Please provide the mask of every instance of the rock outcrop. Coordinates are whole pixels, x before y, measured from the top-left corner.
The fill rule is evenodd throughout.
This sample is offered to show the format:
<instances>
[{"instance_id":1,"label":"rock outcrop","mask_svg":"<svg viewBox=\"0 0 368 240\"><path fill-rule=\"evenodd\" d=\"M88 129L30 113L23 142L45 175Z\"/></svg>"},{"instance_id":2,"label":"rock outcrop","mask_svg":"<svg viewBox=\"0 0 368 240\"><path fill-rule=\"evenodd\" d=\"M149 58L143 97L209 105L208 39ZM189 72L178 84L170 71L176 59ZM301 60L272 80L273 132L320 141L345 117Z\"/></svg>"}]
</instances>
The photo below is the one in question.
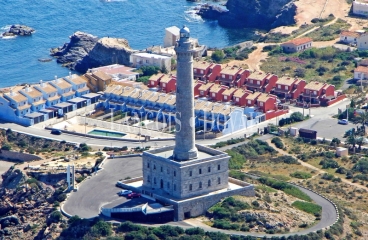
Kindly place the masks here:
<instances>
[{"instance_id":1,"label":"rock outcrop","mask_svg":"<svg viewBox=\"0 0 368 240\"><path fill-rule=\"evenodd\" d=\"M134 52L134 50L130 48L128 41L126 39L112 38L106 37L99 39L97 37L87 33L81 32L75 32L70 38L70 42L66 43L62 46L51 50L51 55L57 58L57 62L60 63L69 68L84 73L90 68L113 64L115 63L129 65L130 54Z\"/></svg>"},{"instance_id":2,"label":"rock outcrop","mask_svg":"<svg viewBox=\"0 0 368 240\"><path fill-rule=\"evenodd\" d=\"M22 36L28 36L32 35L33 32L35 32L35 29L32 28L24 25L12 25L9 29L9 30L3 33L3 36L13 36L17 35Z\"/></svg>"},{"instance_id":3,"label":"rock outcrop","mask_svg":"<svg viewBox=\"0 0 368 240\"><path fill-rule=\"evenodd\" d=\"M224 11L220 8L204 6L198 12L199 15L213 19L215 17L221 26L229 28L259 28L268 30L283 25L290 25L295 23L294 17L296 14L296 6L292 0L247 0L249 1L241 0L228 0L226 4L228 11Z\"/></svg>"}]
</instances>

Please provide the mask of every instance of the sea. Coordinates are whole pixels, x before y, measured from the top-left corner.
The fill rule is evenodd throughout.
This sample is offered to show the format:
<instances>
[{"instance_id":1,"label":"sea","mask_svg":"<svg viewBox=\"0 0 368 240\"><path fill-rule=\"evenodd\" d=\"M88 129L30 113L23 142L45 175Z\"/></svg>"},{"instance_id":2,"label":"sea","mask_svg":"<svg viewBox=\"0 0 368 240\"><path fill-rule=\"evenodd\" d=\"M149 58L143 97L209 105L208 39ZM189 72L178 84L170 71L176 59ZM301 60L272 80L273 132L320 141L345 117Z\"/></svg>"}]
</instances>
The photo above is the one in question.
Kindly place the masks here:
<instances>
[{"instance_id":1,"label":"sea","mask_svg":"<svg viewBox=\"0 0 368 240\"><path fill-rule=\"evenodd\" d=\"M39 59L50 58L49 53L51 48L58 47L69 41L69 36L78 31L83 31L99 37L114 37L127 39L132 49L144 49L149 46L163 44L164 28L175 25L179 27L183 25L189 26L191 33L191 37L198 38L200 43L212 47L223 47L233 45L243 41L250 40L254 35L254 30L250 29L237 30L224 28L218 25L217 21L203 19L195 14L194 8L199 4L183 0L60 0L18 0L12 1L2 0L0 4L0 32L5 31L11 24L21 24L33 27L36 31L31 37L24 37L20 36L8 39L0 38L0 88L26 83L36 83L41 80L48 81L57 77L67 76L70 70L61 66L54 58L51 62L40 62Z\"/></svg>"}]
</instances>

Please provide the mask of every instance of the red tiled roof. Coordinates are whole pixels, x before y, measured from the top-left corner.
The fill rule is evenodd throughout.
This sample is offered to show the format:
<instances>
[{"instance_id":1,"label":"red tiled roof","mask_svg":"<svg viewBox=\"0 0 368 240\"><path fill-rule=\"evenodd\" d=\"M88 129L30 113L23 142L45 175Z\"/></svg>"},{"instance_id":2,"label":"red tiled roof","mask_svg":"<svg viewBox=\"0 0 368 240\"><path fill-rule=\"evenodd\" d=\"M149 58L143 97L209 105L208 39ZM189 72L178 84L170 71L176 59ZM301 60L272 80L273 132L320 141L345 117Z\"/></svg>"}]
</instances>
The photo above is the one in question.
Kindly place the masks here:
<instances>
[{"instance_id":1,"label":"red tiled roof","mask_svg":"<svg viewBox=\"0 0 368 240\"><path fill-rule=\"evenodd\" d=\"M353 72L357 72L368 73L368 67L363 66L359 66L353 70L355 71Z\"/></svg>"},{"instance_id":2,"label":"red tiled roof","mask_svg":"<svg viewBox=\"0 0 368 240\"><path fill-rule=\"evenodd\" d=\"M308 37L303 37L305 38L301 38L293 39L282 44L286 44L289 43L293 44L297 46L310 42L312 42L312 39Z\"/></svg>"},{"instance_id":3,"label":"red tiled roof","mask_svg":"<svg viewBox=\"0 0 368 240\"><path fill-rule=\"evenodd\" d=\"M360 34L356 32L346 31L342 31L340 34L340 36L355 37L359 37L360 35Z\"/></svg>"}]
</instances>

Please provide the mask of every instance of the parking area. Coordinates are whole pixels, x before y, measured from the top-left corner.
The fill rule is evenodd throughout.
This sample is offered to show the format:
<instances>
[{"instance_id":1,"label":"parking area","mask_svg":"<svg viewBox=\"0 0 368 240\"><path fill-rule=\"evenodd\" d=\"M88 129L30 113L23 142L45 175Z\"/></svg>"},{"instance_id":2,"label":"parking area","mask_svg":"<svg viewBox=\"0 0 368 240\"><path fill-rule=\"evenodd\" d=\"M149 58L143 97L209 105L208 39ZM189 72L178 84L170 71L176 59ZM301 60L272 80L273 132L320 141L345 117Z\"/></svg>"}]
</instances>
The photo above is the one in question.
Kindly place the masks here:
<instances>
[{"instance_id":1,"label":"parking area","mask_svg":"<svg viewBox=\"0 0 368 240\"><path fill-rule=\"evenodd\" d=\"M73 215L77 215L83 218L92 218L98 216L101 207L128 207L149 202L149 200L142 197L131 200L116 194L122 189L115 186L116 182L127 177L135 178L134 177L142 176L142 161L141 157L133 157L131 158L118 158L106 160L102 167L104 168L97 173L98 174L92 176L81 184L80 184L77 192L72 192L66 201L63 208L66 213Z\"/></svg>"},{"instance_id":2,"label":"parking area","mask_svg":"<svg viewBox=\"0 0 368 240\"><path fill-rule=\"evenodd\" d=\"M352 128L356 128L357 125L350 122L346 125L338 124L338 120L334 118L322 119L318 119L316 120L313 118L301 123L295 125L299 128L305 128L315 130L317 131L317 137L329 139L331 139L335 137L339 139L343 141L347 140L343 137L346 131Z\"/></svg>"}]
</instances>

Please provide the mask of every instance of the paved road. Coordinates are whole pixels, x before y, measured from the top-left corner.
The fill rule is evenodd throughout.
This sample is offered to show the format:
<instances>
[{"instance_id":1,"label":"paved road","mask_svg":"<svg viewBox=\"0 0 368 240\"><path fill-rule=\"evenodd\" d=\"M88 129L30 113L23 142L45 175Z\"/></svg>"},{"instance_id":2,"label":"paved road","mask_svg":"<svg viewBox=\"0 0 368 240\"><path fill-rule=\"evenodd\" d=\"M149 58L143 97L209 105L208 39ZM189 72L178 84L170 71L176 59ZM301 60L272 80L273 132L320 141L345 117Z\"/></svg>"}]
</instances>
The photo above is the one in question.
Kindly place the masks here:
<instances>
[{"instance_id":1,"label":"paved road","mask_svg":"<svg viewBox=\"0 0 368 240\"><path fill-rule=\"evenodd\" d=\"M77 215L83 218L92 218L98 216L100 208L104 206L109 207L115 207L120 206L123 204L130 204L125 197L119 197L117 194L121 189L115 186L116 182L127 177L135 177L142 176L142 162L141 157L134 157L130 158L125 158L107 159L103 165L103 169L89 179L81 183L77 192L72 192L64 204L64 210L71 215ZM134 199L134 203L138 203L139 201L148 202L149 200L141 198L143 199Z\"/></svg>"},{"instance_id":2,"label":"paved road","mask_svg":"<svg viewBox=\"0 0 368 240\"><path fill-rule=\"evenodd\" d=\"M124 158L110 159L105 162L102 170L80 185L77 192L72 192L64 205L64 211L71 215L77 215L83 218L92 218L98 216L101 207L130 207L138 204L142 204L148 202L152 202L151 200L144 198L129 200L116 194L120 189L114 186L117 181L128 176L132 177L141 176L142 172L141 157L134 157L132 158ZM219 231L227 234L238 235L251 235L260 237L265 236L269 237L276 236L288 236L298 234L305 234L328 227L336 221L337 217L336 211L332 203L315 193L300 187L299 188L304 192L310 196L318 205L322 206L322 213L321 220L315 225L310 228L301 231L297 233L279 234L270 235L266 234L250 233L235 231L230 231L212 228L206 225L201 224L195 220L191 221L174 223L167 223L167 224L176 226L178 225L185 228L196 226L200 227L207 231ZM192 222L193 226L188 226L187 222Z\"/></svg>"}]
</instances>

